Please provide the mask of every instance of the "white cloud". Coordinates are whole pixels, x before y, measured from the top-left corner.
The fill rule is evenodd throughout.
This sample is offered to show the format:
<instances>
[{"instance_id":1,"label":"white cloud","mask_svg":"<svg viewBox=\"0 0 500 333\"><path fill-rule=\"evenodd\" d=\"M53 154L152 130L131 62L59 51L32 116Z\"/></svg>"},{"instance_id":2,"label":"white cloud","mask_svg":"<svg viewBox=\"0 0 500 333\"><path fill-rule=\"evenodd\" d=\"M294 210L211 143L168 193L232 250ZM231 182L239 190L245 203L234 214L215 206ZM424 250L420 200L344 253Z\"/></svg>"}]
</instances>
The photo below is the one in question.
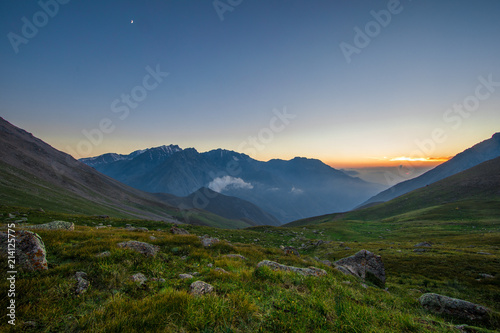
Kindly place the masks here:
<instances>
[{"instance_id":1,"label":"white cloud","mask_svg":"<svg viewBox=\"0 0 500 333\"><path fill-rule=\"evenodd\" d=\"M245 182L243 179L229 176L223 176L225 177L220 177L216 178L209 183L207 187L214 191L220 193L223 191L227 188L240 189L253 189L253 185L250 183Z\"/></svg>"},{"instance_id":2,"label":"white cloud","mask_svg":"<svg viewBox=\"0 0 500 333\"><path fill-rule=\"evenodd\" d=\"M303 193L303 190L300 189L293 186L291 190L292 195L293 194L297 194L298 195Z\"/></svg>"}]
</instances>

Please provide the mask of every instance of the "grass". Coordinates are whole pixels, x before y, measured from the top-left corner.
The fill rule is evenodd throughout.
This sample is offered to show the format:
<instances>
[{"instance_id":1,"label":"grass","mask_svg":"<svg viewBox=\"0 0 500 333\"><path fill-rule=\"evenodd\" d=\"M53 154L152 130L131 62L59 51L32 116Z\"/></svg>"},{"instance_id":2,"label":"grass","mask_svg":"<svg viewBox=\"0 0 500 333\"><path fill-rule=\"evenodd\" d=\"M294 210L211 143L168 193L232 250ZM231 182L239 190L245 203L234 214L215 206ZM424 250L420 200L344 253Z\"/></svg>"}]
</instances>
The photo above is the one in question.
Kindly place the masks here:
<instances>
[{"instance_id":1,"label":"grass","mask_svg":"<svg viewBox=\"0 0 500 333\"><path fill-rule=\"evenodd\" d=\"M23 322L36 322L35 332L343 332L456 332L453 326L462 323L430 314L421 308L417 300L423 292L435 292L480 303L499 312L500 288L498 273L500 258L498 221L447 221L441 224L430 221L369 223L357 221L335 221L299 228L255 227L242 230L218 229L196 225L183 226L193 235L172 235L168 231L172 224L156 221L129 220L42 212L3 206L0 210L4 215L14 211L27 215L30 223L42 223L56 219L76 222L75 231L36 230L44 241L48 252L49 270L42 272L20 272L16 283L17 325L11 328L4 319L0 324L0 330L25 333L31 330ZM345 276L314 258L334 260L356 253L361 248L381 254L386 267L388 292L371 285L366 289L352 277ZM288 272L275 272L266 267L256 268L257 263L265 259L301 267L315 266L326 270L328 274L322 277L306 277ZM160 253L155 257L147 257L129 250L118 248L116 244L128 240L143 241L160 246ZM328 242L301 251L301 256L285 256L279 245L300 246L318 238ZM196 280L202 280L215 286L215 294L196 297L189 293L189 285ZM74 273L78 271L87 272L90 289L80 296L75 295ZM203 247L197 236L206 234L228 240L208 248ZM434 242L430 251L419 254L413 252L414 244L423 240ZM150 279L143 285L130 281L129 277L136 273L143 273ZM149 227L150 232L130 231L121 228L127 224ZM192 279L184 280L178 278L179 273L200 273ZM477 281L480 273L496 274L494 279ZM0 275L1 290L8 288L4 271ZM480 332L486 332L495 328L493 324L476 328ZM224 257L229 253L242 254L246 259ZM111 251L110 257L95 257L103 251ZM95 229L100 222L111 227ZM4 292L0 300L4 305L7 299ZM152 281L152 278L164 278L165 282ZM216 267L225 269L227 273L216 271ZM481 255L476 252L489 252L493 255Z\"/></svg>"}]
</instances>

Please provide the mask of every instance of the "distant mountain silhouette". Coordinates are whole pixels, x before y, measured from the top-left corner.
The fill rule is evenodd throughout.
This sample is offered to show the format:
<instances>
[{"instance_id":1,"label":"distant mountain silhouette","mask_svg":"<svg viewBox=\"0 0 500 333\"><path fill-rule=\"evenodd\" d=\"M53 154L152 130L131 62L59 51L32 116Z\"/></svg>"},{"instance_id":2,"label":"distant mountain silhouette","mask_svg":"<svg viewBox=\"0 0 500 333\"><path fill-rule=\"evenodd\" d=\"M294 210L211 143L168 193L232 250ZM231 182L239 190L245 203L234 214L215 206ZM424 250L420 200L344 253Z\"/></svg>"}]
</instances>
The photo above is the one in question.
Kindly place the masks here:
<instances>
[{"instance_id":1,"label":"distant mountain silhouette","mask_svg":"<svg viewBox=\"0 0 500 333\"><path fill-rule=\"evenodd\" d=\"M414 190L425 186L468 169L484 162L500 156L500 133L496 133L489 139L477 144L470 148L458 154L450 160L415 178L399 183L392 187L374 196L362 204L362 206L367 204L387 201Z\"/></svg>"},{"instance_id":2,"label":"distant mountain silhouette","mask_svg":"<svg viewBox=\"0 0 500 333\"><path fill-rule=\"evenodd\" d=\"M138 189L154 193L167 193L179 196L188 196L204 186L228 196L233 196L250 202L284 222L306 217L348 210L359 204L384 188L382 185L369 183L357 178L351 177L315 159L297 158L287 161L277 159L266 162L257 161L244 154L220 149L200 153L193 148L181 150L176 146L169 146L169 154L155 154L159 150L164 150L166 146L148 149L134 156L121 155L113 160L102 156L81 160L107 175ZM97 159L101 163L94 163ZM148 158L143 157L148 153Z\"/></svg>"}]
</instances>

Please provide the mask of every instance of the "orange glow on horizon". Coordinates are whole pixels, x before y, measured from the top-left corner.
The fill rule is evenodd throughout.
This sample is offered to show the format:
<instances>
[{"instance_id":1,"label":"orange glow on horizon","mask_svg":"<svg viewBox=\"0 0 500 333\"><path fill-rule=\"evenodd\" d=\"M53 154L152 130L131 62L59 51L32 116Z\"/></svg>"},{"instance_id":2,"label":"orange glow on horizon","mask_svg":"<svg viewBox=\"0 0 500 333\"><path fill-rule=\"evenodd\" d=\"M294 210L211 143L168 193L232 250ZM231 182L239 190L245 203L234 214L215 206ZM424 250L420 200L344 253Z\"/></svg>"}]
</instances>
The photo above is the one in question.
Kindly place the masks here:
<instances>
[{"instance_id":1,"label":"orange glow on horizon","mask_svg":"<svg viewBox=\"0 0 500 333\"><path fill-rule=\"evenodd\" d=\"M393 167L401 165L416 167L431 167L436 166L451 159L451 157L435 157L415 158L404 156L397 157L388 157L378 158L370 157L353 161L355 160L335 161L330 160L328 161L324 161L327 165L331 166L336 169L341 168L359 168L382 167Z\"/></svg>"}]
</instances>

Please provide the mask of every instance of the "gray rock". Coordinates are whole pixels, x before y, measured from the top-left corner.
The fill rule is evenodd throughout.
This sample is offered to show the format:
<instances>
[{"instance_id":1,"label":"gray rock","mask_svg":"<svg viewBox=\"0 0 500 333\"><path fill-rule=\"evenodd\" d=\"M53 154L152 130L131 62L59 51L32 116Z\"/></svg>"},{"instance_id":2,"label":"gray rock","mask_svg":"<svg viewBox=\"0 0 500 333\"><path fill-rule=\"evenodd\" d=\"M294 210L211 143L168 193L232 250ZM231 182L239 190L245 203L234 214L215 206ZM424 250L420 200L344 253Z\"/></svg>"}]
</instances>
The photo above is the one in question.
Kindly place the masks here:
<instances>
[{"instance_id":1,"label":"gray rock","mask_svg":"<svg viewBox=\"0 0 500 333\"><path fill-rule=\"evenodd\" d=\"M193 282L190 286L191 293L194 295L199 296L206 294L212 293L214 291L214 287L211 285L205 282L201 281L197 281Z\"/></svg>"},{"instance_id":2,"label":"gray rock","mask_svg":"<svg viewBox=\"0 0 500 333\"><path fill-rule=\"evenodd\" d=\"M493 278L494 278L494 276L490 274L480 273L482 274L479 274L480 277L488 279Z\"/></svg>"},{"instance_id":3,"label":"gray rock","mask_svg":"<svg viewBox=\"0 0 500 333\"><path fill-rule=\"evenodd\" d=\"M153 241L158 239L154 236L150 236L149 239Z\"/></svg>"},{"instance_id":4,"label":"gray rock","mask_svg":"<svg viewBox=\"0 0 500 333\"><path fill-rule=\"evenodd\" d=\"M218 268L218 267L214 269L214 271L224 274L229 274L229 272L228 272L222 268Z\"/></svg>"},{"instance_id":5,"label":"gray rock","mask_svg":"<svg viewBox=\"0 0 500 333\"><path fill-rule=\"evenodd\" d=\"M170 231L172 234L181 235L189 235L190 233L186 230L182 228L179 228L174 226L174 227L171 228Z\"/></svg>"},{"instance_id":6,"label":"gray rock","mask_svg":"<svg viewBox=\"0 0 500 333\"><path fill-rule=\"evenodd\" d=\"M104 252L97 254L96 257L107 257L111 255L111 252L109 251L104 251Z\"/></svg>"},{"instance_id":7,"label":"gray rock","mask_svg":"<svg viewBox=\"0 0 500 333\"><path fill-rule=\"evenodd\" d=\"M432 293L428 293L421 296L419 299L420 304L429 311L437 314L450 316L460 320L480 321L480 322L489 320L491 314L491 310L483 306L466 301Z\"/></svg>"},{"instance_id":8,"label":"gray rock","mask_svg":"<svg viewBox=\"0 0 500 333\"><path fill-rule=\"evenodd\" d=\"M151 278L151 281L162 283L164 283L167 281L163 278Z\"/></svg>"},{"instance_id":9,"label":"gray rock","mask_svg":"<svg viewBox=\"0 0 500 333\"><path fill-rule=\"evenodd\" d=\"M32 229L57 230L66 230L73 231L74 229L74 223L70 222L62 221L53 221L51 222L37 225L25 226L25 228Z\"/></svg>"},{"instance_id":10,"label":"gray rock","mask_svg":"<svg viewBox=\"0 0 500 333\"><path fill-rule=\"evenodd\" d=\"M477 252L477 254L486 255L493 255L491 253L485 252Z\"/></svg>"},{"instance_id":11,"label":"gray rock","mask_svg":"<svg viewBox=\"0 0 500 333\"><path fill-rule=\"evenodd\" d=\"M123 248L130 249L148 256L155 256L158 252L160 248L159 246L153 245L148 243L136 241L125 241L127 242L122 242L117 244L118 247Z\"/></svg>"},{"instance_id":12,"label":"gray rock","mask_svg":"<svg viewBox=\"0 0 500 333\"><path fill-rule=\"evenodd\" d=\"M80 295L86 292L90 285L90 282L86 279L87 275L85 272L76 272L75 277L76 281L77 281L75 293L78 295Z\"/></svg>"},{"instance_id":13,"label":"gray rock","mask_svg":"<svg viewBox=\"0 0 500 333\"><path fill-rule=\"evenodd\" d=\"M48 269L48 264L46 258L46 250L42 238L37 234L30 231L20 230L16 230L15 235L16 243L15 241L15 246L16 268L18 264L24 269L29 271L44 270ZM0 232L0 248L3 256L8 257L9 245L7 233Z\"/></svg>"},{"instance_id":14,"label":"gray rock","mask_svg":"<svg viewBox=\"0 0 500 333\"><path fill-rule=\"evenodd\" d=\"M429 249L424 249L420 248L418 249L414 249L413 252L417 253L421 253L429 251L427 250Z\"/></svg>"},{"instance_id":15,"label":"gray rock","mask_svg":"<svg viewBox=\"0 0 500 333\"><path fill-rule=\"evenodd\" d=\"M193 275L189 274L179 274L179 278L182 279L189 279L193 278Z\"/></svg>"},{"instance_id":16,"label":"gray rock","mask_svg":"<svg viewBox=\"0 0 500 333\"><path fill-rule=\"evenodd\" d=\"M226 254L228 255L224 255L224 257L233 258L237 258L245 260L247 260L247 258L241 255L237 254Z\"/></svg>"},{"instance_id":17,"label":"gray rock","mask_svg":"<svg viewBox=\"0 0 500 333\"><path fill-rule=\"evenodd\" d=\"M415 245L413 246L416 247L432 247L432 244L429 242L421 242Z\"/></svg>"},{"instance_id":18,"label":"gray rock","mask_svg":"<svg viewBox=\"0 0 500 333\"><path fill-rule=\"evenodd\" d=\"M206 235L199 237L201 242L204 247L209 247L215 244L220 242L220 240L219 239L214 237L212 238L207 235Z\"/></svg>"},{"instance_id":19,"label":"gray rock","mask_svg":"<svg viewBox=\"0 0 500 333\"><path fill-rule=\"evenodd\" d=\"M150 230L148 228L142 227L138 227L137 226L136 231L142 231L147 232Z\"/></svg>"},{"instance_id":20,"label":"gray rock","mask_svg":"<svg viewBox=\"0 0 500 333\"><path fill-rule=\"evenodd\" d=\"M133 280L131 281L136 282L142 285L143 284L148 280L146 276L142 273L137 273L131 276L130 275L130 280Z\"/></svg>"},{"instance_id":21,"label":"gray rock","mask_svg":"<svg viewBox=\"0 0 500 333\"><path fill-rule=\"evenodd\" d=\"M327 273L325 270L314 267L305 268L301 268L292 266L283 265L276 262L271 261L267 260L263 260L257 264L257 267L265 266L269 267L273 270L277 271L277 270L294 272L305 276L307 275L318 276L326 275Z\"/></svg>"},{"instance_id":22,"label":"gray rock","mask_svg":"<svg viewBox=\"0 0 500 333\"><path fill-rule=\"evenodd\" d=\"M344 273L348 272L350 274L360 278L364 281L370 282L384 289L386 277L384 265L380 256L366 250L361 250L352 256L341 259L335 262L336 268Z\"/></svg>"}]
</instances>

